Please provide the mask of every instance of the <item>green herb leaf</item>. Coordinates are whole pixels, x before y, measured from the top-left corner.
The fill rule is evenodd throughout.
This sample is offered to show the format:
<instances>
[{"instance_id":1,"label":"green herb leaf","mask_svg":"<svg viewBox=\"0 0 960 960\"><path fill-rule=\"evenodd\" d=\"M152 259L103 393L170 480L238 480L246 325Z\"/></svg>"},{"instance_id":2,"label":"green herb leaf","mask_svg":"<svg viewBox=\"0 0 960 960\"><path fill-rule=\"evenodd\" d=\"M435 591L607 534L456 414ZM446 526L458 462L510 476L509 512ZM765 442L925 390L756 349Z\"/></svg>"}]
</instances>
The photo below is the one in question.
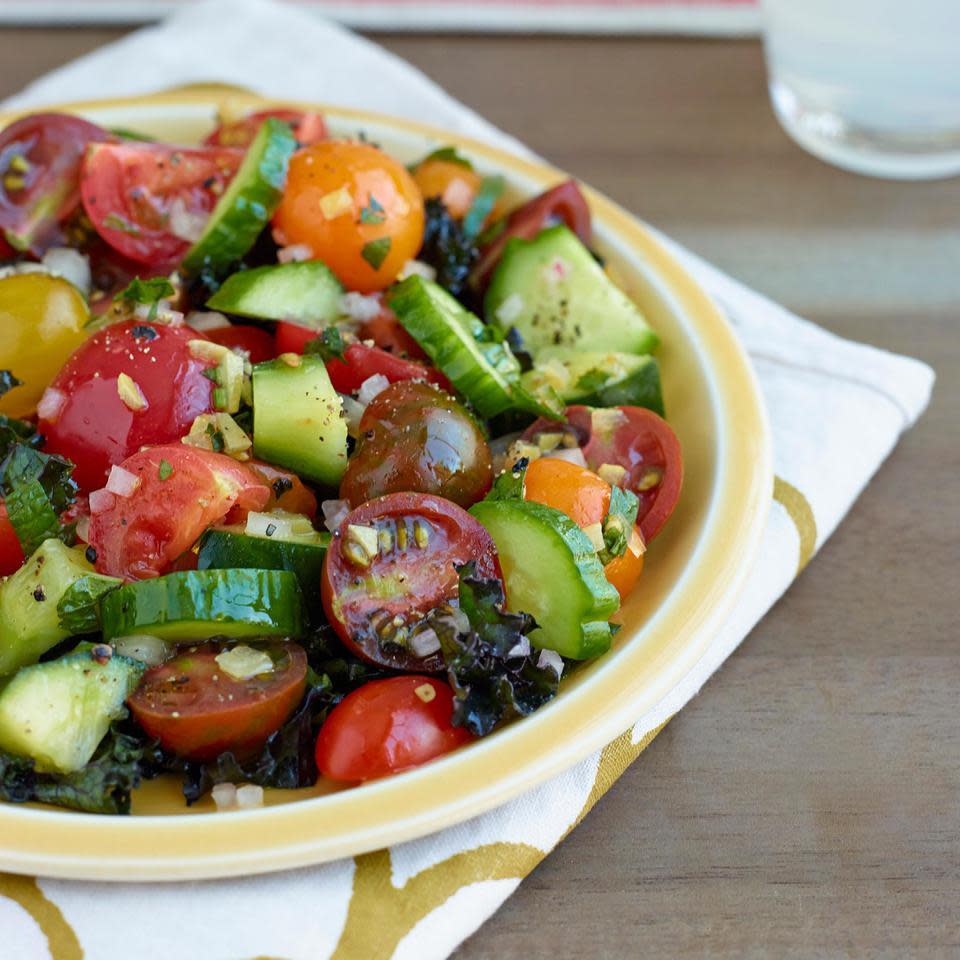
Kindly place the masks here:
<instances>
[{"instance_id":1,"label":"green herb leaf","mask_svg":"<svg viewBox=\"0 0 960 960\"><path fill-rule=\"evenodd\" d=\"M463 221L463 231L466 238L473 239L480 233L484 223L491 212L497 200L505 189L505 180L500 176L484 177L473 202Z\"/></svg>"},{"instance_id":2,"label":"green herb leaf","mask_svg":"<svg viewBox=\"0 0 960 960\"><path fill-rule=\"evenodd\" d=\"M369 242L365 244L361 251L361 256L374 270L378 270L388 255L392 245L392 240L388 235Z\"/></svg>"},{"instance_id":3,"label":"green herb leaf","mask_svg":"<svg viewBox=\"0 0 960 960\"><path fill-rule=\"evenodd\" d=\"M114 297L114 301L122 301L128 304L142 304L151 306L147 319L149 323L155 319L160 301L175 294L175 289L168 279L163 277L145 279L135 278L121 291Z\"/></svg>"},{"instance_id":4,"label":"green herb leaf","mask_svg":"<svg viewBox=\"0 0 960 960\"><path fill-rule=\"evenodd\" d=\"M471 161L458 152L456 148L452 146L446 146L434 150L417 163L415 167L430 161L439 161L455 163L471 170L473 169L473 165Z\"/></svg>"},{"instance_id":5,"label":"green herb leaf","mask_svg":"<svg viewBox=\"0 0 960 960\"><path fill-rule=\"evenodd\" d=\"M158 476L161 481L166 481L173 473L172 465L166 459L161 459L158 469Z\"/></svg>"},{"instance_id":6,"label":"green herb leaf","mask_svg":"<svg viewBox=\"0 0 960 960\"><path fill-rule=\"evenodd\" d=\"M513 464L512 468L499 474L495 479L490 490L484 499L489 500L518 500L523 499L525 473L528 462L526 458L522 458Z\"/></svg>"},{"instance_id":7,"label":"green herb leaf","mask_svg":"<svg viewBox=\"0 0 960 960\"><path fill-rule=\"evenodd\" d=\"M225 440L222 432L215 427L213 423L208 423L206 427L206 432L211 441L212 450L215 452L222 452L225 447Z\"/></svg>"},{"instance_id":8,"label":"green herb leaf","mask_svg":"<svg viewBox=\"0 0 960 960\"><path fill-rule=\"evenodd\" d=\"M385 210L372 194L368 194L368 205L361 210L359 221L361 224L374 225L381 223L386 219Z\"/></svg>"},{"instance_id":9,"label":"green herb leaf","mask_svg":"<svg viewBox=\"0 0 960 960\"><path fill-rule=\"evenodd\" d=\"M329 326L319 331L317 336L306 343L303 349L304 354L318 355L326 362L333 359L343 360L346 347L341 331L336 326Z\"/></svg>"},{"instance_id":10,"label":"green herb leaf","mask_svg":"<svg viewBox=\"0 0 960 960\"><path fill-rule=\"evenodd\" d=\"M120 139L145 143L155 142L155 138L149 137L148 135L122 127L112 127L109 131Z\"/></svg>"},{"instance_id":11,"label":"green herb leaf","mask_svg":"<svg viewBox=\"0 0 960 960\"><path fill-rule=\"evenodd\" d=\"M103 219L103 224L107 227L124 233L128 235L135 236L139 235L141 231L139 227L118 214L114 213L109 213Z\"/></svg>"},{"instance_id":12,"label":"green herb leaf","mask_svg":"<svg viewBox=\"0 0 960 960\"><path fill-rule=\"evenodd\" d=\"M100 630L100 602L103 596L122 584L121 580L96 574L79 577L63 594L57 606L60 626L74 636L82 634L94 633Z\"/></svg>"},{"instance_id":13,"label":"green herb leaf","mask_svg":"<svg viewBox=\"0 0 960 960\"><path fill-rule=\"evenodd\" d=\"M13 447L20 444L24 444L31 447L39 447L42 442L42 437L37 433L34 425L26 421L10 418L4 415L0 415L0 462L7 457Z\"/></svg>"},{"instance_id":14,"label":"green herb leaf","mask_svg":"<svg viewBox=\"0 0 960 960\"><path fill-rule=\"evenodd\" d=\"M11 371L6 369L0 371L0 398L13 389L23 384Z\"/></svg>"},{"instance_id":15,"label":"green herb leaf","mask_svg":"<svg viewBox=\"0 0 960 960\"><path fill-rule=\"evenodd\" d=\"M610 374L599 368L593 368L579 377L575 385L577 389L590 393L594 392L604 386L610 378Z\"/></svg>"},{"instance_id":16,"label":"green herb leaf","mask_svg":"<svg viewBox=\"0 0 960 960\"><path fill-rule=\"evenodd\" d=\"M611 490L611 496L608 514L603 523L604 548L598 552L598 558L604 566L615 558L623 555L628 546L638 512L639 500L633 492L614 485Z\"/></svg>"}]
</instances>

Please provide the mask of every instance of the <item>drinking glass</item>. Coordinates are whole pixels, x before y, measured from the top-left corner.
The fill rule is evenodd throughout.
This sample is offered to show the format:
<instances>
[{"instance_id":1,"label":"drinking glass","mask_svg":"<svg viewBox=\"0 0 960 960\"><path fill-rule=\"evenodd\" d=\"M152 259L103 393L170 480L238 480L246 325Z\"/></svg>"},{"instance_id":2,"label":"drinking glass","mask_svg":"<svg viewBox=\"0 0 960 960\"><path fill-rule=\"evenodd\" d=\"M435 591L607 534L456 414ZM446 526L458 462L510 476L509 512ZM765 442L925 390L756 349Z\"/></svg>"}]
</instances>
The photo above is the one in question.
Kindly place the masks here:
<instances>
[{"instance_id":1,"label":"drinking glass","mask_svg":"<svg viewBox=\"0 0 960 960\"><path fill-rule=\"evenodd\" d=\"M762 0L769 89L774 111L788 134L808 151L838 166L869 175L906 179L934 178L960 174L960 0Z\"/></svg>"}]
</instances>

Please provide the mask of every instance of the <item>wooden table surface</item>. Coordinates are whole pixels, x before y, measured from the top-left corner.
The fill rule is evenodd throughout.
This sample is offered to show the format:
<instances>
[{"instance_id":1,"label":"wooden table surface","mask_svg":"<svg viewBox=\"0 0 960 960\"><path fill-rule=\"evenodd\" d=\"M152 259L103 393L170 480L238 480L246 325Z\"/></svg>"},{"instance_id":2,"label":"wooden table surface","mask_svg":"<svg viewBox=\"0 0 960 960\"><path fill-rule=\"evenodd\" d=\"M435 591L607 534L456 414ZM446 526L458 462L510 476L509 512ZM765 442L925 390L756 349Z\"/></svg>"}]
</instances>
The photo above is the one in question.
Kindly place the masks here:
<instances>
[{"instance_id":1,"label":"wooden table surface","mask_svg":"<svg viewBox=\"0 0 960 960\"><path fill-rule=\"evenodd\" d=\"M800 152L780 131L767 106L760 46L746 41L395 36L376 38L416 64L488 118L741 279L839 334L919 357L935 365L939 379L930 411L900 444L815 561L706 687L619 781L585 821L458 953L459 960L657 956L956 956L960 948L960 631L957 626L960 415L960 180L904 185L860 178L830 168ZM12 93L33 77L120 34L119 30L0 30L0 96Z\"/></svg>"}]
</instances>

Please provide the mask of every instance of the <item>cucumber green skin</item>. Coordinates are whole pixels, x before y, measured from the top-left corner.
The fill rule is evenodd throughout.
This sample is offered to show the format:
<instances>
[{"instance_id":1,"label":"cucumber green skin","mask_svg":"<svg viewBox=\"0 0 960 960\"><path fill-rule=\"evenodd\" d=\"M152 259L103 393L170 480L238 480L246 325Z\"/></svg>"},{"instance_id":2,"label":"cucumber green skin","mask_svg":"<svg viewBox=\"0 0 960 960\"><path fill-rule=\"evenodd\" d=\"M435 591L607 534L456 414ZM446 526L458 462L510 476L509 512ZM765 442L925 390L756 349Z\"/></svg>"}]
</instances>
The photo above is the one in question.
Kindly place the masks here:
<instances>
[{"instance_id":1,"label":"cucumber green skin","mask_svg":"<svg viewBox=\"0 0 960 960\"><path fill-rule=\"evenodd\" d=\"M532 501L517 500L479 501L469 511L488 531L496 544L510 609L532 614L540 626L528 636L533 646L553 650L566 658L585 659L605 653L610 647L612 635L608 619L619 607L619 594L607 580L590 540L571 519L559 511Z\"/></svg>"},{"instance_id":2,"label":"cucumber green skin","mask_svg":"<svg viewBox=\"0 0 960 960\"><path fill-rule=\"evenodd\" d=\"M269 222L281 199L289 160L297 145L290 126L274 118L268 118L261 127L249 148L241 166L214 208L203 234L185 256L181 266L186 274L196 274L206 270L216 276L223 274L252 247L262 230Z\"/></svg>"},{"instance_id":3,"label":"cucumber green skin","mask_svg":"<svg viewBox=\"0 0 960 960\"><path fill-rule=\"evenodd\" d=\"M73 583L83 577L100 577L80 549L68 547L57 539L44 541L25 564L0 586L0 677L9 674L21 667L36 662L42 654L69 636L69 632L61 627L57 610L58 603ZM106 581L120 583L112 578L102 577Z\"/></svg>"},{"instance_id":4,"label":"cucumber green skin","mask_svg":"<svg viewBox=\"0 0 960 960\"><path fill-rule=\"evenodd\" d=\"M569 229L561 225L542 230L532 241L514 238L509 241L491 279L484 303L484 313L489 322L517 328L527 348L535 354L543 347L564 346L578 349L645 354L656 348L660 339L647 324L639 308L612 282L587 249ZM497 311L504 301L516 293L523 301L523 311L507 323L498 320ZM545 275L555 258L561 258L570 270L567 278L549 282Z\"/></svg>"},{"instance_id":5,"label":"cucumber green skin","mask_svg":"<svg viewBox=\"0 0 960 960\"><path fill-rule=\"evenodd\" d=\"M331 383L322 358L308 355L301 358L299 366L291 367L279 359L255 365L253 370L254 454L258 458L289 469L316 483L332 487L338 485L347 465L347 423L342 411L342 403Z\"/></svg>"},{"instance_id":6,"label":"cucumber green skin","mask_svg":"<svg viewBox=\"0 0 960 960\"><path fill-rule=\"evenodd\" d=\"M477 343L477 336L483 333L484 325L481 320L463 308L458 301L439 285L420 276L411 276L396 286L388 296L388 302L402 324L456 388L483 417L490 417L516 406L510 384L519 380L521 367L506 343Z\"/></svg>"},{"instance_id":7,"label":"cucumber green skin","mask_svg":"<svg viewBox=\"0 0 960 960\"><path fill-rule=\"evenodd\" d=\"M0 749L34 759L37 770L66 773L80 769L88 763L113 720L122 712L124 703L136 687L145 669L145 665L117 654L104 663L99 663L85 651L21 669L0 692Z\"/></svg>"},{"instance_id":8,"label":"cucumber green skin","mask_svg":"<svg viewBox=\"0 0 960 960\"><path fill-rule=\"evenodd\" d=\"M316 543L277 540L272 538L260 537L226 529L211 529L201 538L198 557L198 569L238 569L284 570L296 575L305 605L312 621L322 616L320 590L322 566L330 539L328 534Z\"/></svg>"},{"instance_id":9,"label":"cucumber green skin","mask_svg":"<svg viewBox=\"0 0 960 960\"><path fill-rule=\"evenodd\" d=\"M139 634L148 634L177 643L187 643L214 637L298 636L302 634L301 595L296 577L288 571L232 569L177 572L154 579L128 584L104 597L101 612L104 638L108 640Z\"/></svg>"},{"instance_id":10,"label":"cucumber green skin","mask_svg":"<svg viewBox=\"0 0 960 960\"><path fill-rule=\"evenodd\" d=\"M307 261L264 266L232 274L207 302L207 306L215 310L256 319L281 321L287 320L318 329L334 323L340 318L343 287L330 269L321 261Z\"/></svg>"}]
</instances>

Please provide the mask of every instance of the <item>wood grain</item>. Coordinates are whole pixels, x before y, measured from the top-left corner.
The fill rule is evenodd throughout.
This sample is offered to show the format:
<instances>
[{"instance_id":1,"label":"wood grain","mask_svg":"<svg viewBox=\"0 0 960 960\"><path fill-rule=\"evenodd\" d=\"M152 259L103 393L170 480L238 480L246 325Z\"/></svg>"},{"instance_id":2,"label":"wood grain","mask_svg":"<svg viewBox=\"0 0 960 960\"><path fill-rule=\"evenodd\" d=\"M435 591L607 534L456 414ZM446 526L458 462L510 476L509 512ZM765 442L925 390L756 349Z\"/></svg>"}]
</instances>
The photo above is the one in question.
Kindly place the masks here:
<instances>
[{"instance_id":1,"label":"wood grain","mask_svg":"<svg viewBox=\"0 0 960 960\"><path fill-rule=\"evenodd\" d=\"M803 154L780 132L767 106L761 53L756 42L405 36L376 38L426 71L456 95L560 165L587 180L733 274L842 335L918 356L935 365L940 378L929 413L903 440L818 557L710 683L628 771L579 828L457 954L459 960L633 956L948 957L960 952L960 727L956 722L960 667L956 613L960 456L960 180L909 185L864 179L834 170ZM118 35L119 31L0 31L0 93L7 95L44 70Z\"/></svg>"}]
</instances>

